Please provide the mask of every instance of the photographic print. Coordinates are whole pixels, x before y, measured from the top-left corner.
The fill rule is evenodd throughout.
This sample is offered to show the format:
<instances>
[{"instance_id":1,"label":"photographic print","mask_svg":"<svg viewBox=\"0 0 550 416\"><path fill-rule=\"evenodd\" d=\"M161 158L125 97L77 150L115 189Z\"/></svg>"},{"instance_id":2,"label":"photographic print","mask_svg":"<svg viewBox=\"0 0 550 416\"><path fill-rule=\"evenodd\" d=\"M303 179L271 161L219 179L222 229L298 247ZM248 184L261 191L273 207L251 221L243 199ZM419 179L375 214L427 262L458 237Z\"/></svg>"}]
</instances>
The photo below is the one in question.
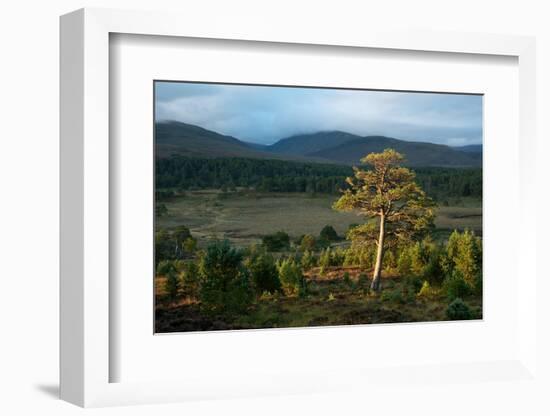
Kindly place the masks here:
<instances>
[{"instance_id":1,"label":"photographic print","mask_svg":"<svg viewBox=\"0 0 550 416\"><path fill-rule=\"evenodd\" d=\"M483 96L474 94L441 93L164 81L154 81L155 216L154 244L155 333L466 320L482 318L482 176Z\"/></svg>"}]
</instances>

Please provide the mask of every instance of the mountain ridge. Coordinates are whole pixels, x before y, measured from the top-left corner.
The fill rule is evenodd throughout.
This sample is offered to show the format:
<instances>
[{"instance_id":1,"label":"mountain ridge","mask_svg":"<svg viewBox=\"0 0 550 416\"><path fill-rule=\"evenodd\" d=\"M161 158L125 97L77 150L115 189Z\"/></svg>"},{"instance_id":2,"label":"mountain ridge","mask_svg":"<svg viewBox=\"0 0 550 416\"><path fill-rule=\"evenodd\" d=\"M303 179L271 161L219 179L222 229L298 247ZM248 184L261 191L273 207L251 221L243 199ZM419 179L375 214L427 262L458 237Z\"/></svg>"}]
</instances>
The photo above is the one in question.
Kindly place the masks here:
<instances>
[{"instance_id":1,"label":"mountain ridge","mask_svg":"<svg viewBox=\"0 0 550 416\"><path fill-rule=\"evenodd\" d=\"M332 163L351 165L360 163L359 159L372 152L379 152L389 147L405 154L408 166L475 167L481 167L481 144L466 146L464 150L441 144L407 141L385 136L360 136L338 130L296 135L284 138L270 145L264 145L247 142L231 136L221 134L195 125L174 121L155 122L155 145L157 157L164 158L177 154L182 156L215 158L220 157L245 157L265 159L280 159L294 161ZM480 151L475 151L479 145Z\"/></svg>"}]
</instances>

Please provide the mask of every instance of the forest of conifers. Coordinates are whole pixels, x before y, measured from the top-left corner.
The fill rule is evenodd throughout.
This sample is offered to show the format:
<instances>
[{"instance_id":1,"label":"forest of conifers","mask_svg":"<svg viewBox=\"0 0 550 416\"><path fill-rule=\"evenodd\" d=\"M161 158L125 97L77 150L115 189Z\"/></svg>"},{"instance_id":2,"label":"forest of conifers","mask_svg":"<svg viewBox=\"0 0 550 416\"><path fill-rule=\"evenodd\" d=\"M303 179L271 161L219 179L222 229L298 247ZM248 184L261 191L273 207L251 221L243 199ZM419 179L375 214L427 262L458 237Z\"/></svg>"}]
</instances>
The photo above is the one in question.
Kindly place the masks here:
<instances>
[{"instance_id":1,"label":"forest of conifers","mask_svg":"<svg viewBox=\"0 0 550 416\"><path fill-rule=\"evenodd\" d=\"M336 194L346 186L345 178L353 173L352 167L343 165L288 161L269 159L237 158L193 158L176 156L166 159L158 159L156 163L156 190L163 190L157 197L157 202L167 195L165 190L232 189L236 187L247 187L263 192L299 192ZM448 198L472 197L482 199L482 168L417 167L415 170L417 183L425 190L427 194L438 202L445 203Z\"/></svg>"}]
</instances>

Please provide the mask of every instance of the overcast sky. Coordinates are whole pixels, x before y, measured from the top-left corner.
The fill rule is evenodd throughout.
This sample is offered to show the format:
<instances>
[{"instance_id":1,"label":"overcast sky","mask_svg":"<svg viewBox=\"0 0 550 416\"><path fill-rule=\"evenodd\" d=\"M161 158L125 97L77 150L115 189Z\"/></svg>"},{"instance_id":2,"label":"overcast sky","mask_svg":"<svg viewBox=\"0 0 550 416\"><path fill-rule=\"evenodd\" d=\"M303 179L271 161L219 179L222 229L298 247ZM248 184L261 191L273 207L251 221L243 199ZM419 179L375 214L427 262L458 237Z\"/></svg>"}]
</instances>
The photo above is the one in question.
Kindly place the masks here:
<instances>
[{"instance_id":1,"label":"overcast sky","mask_svg":"<svg viewBox=\"0 0 550 416\"><path fill-rule=\"evenodd\" d=\"M169 82L155 82L156 121L169 120L181 121L254 143L269 144L291 135L323 131L340 130L359 135L383 135L405 140L424 141L455 146L482 143L482 97L473 95L414 93L258 86L230 85Z\"/></svg>"}]
</instances>

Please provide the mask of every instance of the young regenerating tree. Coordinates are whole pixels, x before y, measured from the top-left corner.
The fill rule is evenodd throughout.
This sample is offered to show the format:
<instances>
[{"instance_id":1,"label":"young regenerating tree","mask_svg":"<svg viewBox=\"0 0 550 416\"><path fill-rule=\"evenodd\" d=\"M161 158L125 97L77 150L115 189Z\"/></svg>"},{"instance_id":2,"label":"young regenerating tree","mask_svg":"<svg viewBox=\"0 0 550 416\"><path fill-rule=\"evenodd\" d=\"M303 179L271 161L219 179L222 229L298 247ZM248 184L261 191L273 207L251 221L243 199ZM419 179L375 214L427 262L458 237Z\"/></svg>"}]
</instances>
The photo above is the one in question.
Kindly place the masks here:
<instances>
[{"instance_id":1,"label":"young regenerating tree","mask_svg":"<svg viewBox=\"0 0 550 416\"><path fill-rule=\"evenodd\" d=\"M425 232L433 223L434 214L433 209L434 203L415 182L415 174L410 170L399 165L404 161L404 156L392 149L387 149L380 153L372 153L361 159L361 162L372 166L369 170L354 167L354 177L349 177L345 180L349 186L335 203L334 209L344 211L351 211L356 210L358 214L368 218L367 222L352 229L348 235L355 242L365 242L374 241L377 246L376 260L372 279L371 290L380 291L380 281L384 252L387 247L400 241L410 241L416 236Z\"/></svg>"}]
</instances>

